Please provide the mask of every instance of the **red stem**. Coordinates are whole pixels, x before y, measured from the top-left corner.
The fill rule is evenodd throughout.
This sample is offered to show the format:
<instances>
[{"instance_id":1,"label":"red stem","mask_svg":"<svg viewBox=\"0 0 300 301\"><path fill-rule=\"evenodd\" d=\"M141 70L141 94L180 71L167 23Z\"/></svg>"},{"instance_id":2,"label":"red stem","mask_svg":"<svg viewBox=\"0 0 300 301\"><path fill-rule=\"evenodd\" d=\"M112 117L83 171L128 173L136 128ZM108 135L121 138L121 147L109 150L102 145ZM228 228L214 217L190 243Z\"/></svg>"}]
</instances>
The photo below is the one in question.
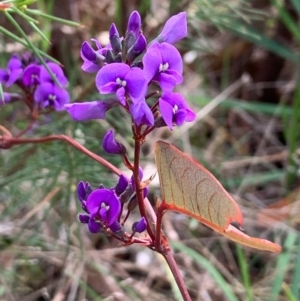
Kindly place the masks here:
<instances>
[{"instance_id":1,"label":"red stem","mask_svg":"<svg viewBox=\"0 0 300 301\"><path fill-rule=\"evenodd\" d=\"M186 286L178 268L178 267L172 253L171 249L169 247L165 247L162 253L162 254L164 257L170 268L178 287L184 300L185 301L192 301L192 300L187 290Z\"/></svg>"},{"instance_id":2,"label":"red stem","mask_svg":"<svg viewBox=\"0 0 300 301\"><path fill-rule=\"evenodd\" d=\"M64 135L60 134L62 135L51 135L40 138L24 138L20 139L16 138L11 138L6 136L2 136L2 140L4 143L8 143L9 145L13 145L31 143L42 143L55 140L62 140L67 142L76 148L83 153L112 171L114 173L119 176L121 175L121 171L116 167L109 162L89 150L82 145L80 143L68 136ZM0 138L1 140L1 135Z\"/></svg>"},{"instance_id":3,"label":"red stem","mask_svg":"<svg viewBox=\"0 0 300 301\"><path fill-rule=\"evenodd\" d=\"M145 218L147 223L147 231L153 242L155 240L155 236L150 225L149 220L146 213L144 202L144 198L143 189L140 188L139 169L139 164L140 148L141 144L139 138L135 139L134 160L134 167L133 171L134 179L136 187L136 194L138 202L138 204L141 216ZM138 127L136 130L137 136L134 136L136 137L140 136L137 134L141 131Z\"/></svg>"}]
</instances>

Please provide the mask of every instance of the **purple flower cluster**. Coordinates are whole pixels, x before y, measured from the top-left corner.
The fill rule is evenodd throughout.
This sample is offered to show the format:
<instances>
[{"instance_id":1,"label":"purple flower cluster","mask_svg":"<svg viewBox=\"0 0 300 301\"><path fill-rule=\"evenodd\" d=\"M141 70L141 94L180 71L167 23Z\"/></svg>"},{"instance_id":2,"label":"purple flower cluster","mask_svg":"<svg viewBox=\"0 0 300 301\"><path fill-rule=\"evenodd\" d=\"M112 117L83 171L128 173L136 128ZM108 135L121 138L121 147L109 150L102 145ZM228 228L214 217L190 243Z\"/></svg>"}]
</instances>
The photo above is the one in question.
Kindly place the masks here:
<instances>
[{"instance_id":1,"label":"purple flower cluster","mask_svg":"<svg viewBox=\"0 0 300 301\"><path fill-rule=\"evenodd\" d=\"M147 45L147 41L141 30L141 19L138 12L134 11L129 18L125 37L120 37L115 24L111 25L109 32L110 43L104 47L96 40L92 38L95 48L86 41L81 46L81 56L84 62L82 66L83 70L90 73L97 72L95 79L96 86L99 92L104 95L109 94L110 98L103 101L99 100L91 102L76 103L64 105L74 120L104 119L107 111L117 105L121 106L131 115L134 126L147 126L151 127L168 126L172 131L174 125L180 126L186 121L191 121L195 120L195 114L188 106L186 101L182 95L173 92L174 88L183 82L183 62L180 54L173 44L187 35L187 28L186 13L182 12L170 18L157 38ZM152 84L159 87L161 92L158 103L152 106L147 95Z\"/></svg>"},{"instance_id":2,"label":"purple flower cluster","mask_svg":"<svg viewBox=\"0 0 300 301\"><path fill-rule=\"evenodd\" d=\"M134 179L129 180L123 175L121 175L115 187L111 188L105 188L101 184L99 188L93 190L88 182L79 181L77 188L77 196L85 213L81 213L78 217L80 222L88 225L88 228L91 233L95 233L107 231L108 229L112 232L118 235L122 235L124 232L123 226L119 223L123 208L122 204L128 203L128 210L132 210L135 206L131 204L136 205L134 187ZM142 218L140 221L135 222L132 226L132 231L141 233L146 230L146 220ZM144 191L144 196L147 196L148 190L146 187ZM142 171L140 168L140 177L144 176Z\"/></svg>"},{"instance_id":3,"label":"purple flower cluster","mask_svg":"<svg viewBox=\"0 0 300 301\"><path fill-rule=\"evenodd\" d=\"M32 108L37 106L42 109L50 106L56 110L64 110L64 105L70 102L70 96L66 88L68 81L63 72L60 66L54 63L50 62L47 63L48 68L51 70L60 86L54 81L46 68L35 59L31 57L26 52L21 59L16 55L14 54L9 61L5 69L0 69L0 83L8 87L16 84L26 92L27 96L30 95L33 101ZM4 98L4 103L12 100L9 93Z\"/></svg>"}]
</instances>

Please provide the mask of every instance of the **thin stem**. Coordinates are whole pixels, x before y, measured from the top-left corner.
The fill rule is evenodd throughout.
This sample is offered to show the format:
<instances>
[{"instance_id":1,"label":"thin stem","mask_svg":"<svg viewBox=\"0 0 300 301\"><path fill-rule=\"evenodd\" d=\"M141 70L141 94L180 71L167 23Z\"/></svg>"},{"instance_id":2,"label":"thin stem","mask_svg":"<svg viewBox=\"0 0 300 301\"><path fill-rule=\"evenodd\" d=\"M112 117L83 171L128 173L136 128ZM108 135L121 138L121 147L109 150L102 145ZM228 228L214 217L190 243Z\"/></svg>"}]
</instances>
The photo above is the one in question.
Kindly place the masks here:
<instances>
[{"instance_id":1,"label":"thin stem","mask_svg":"<svg viewBox=\"0 0 300 301\"><path fill-rule=\"evenodd\" d=\"M154 241L155 237L155 236L149 223L149 222L145 208L144 202L144 198L143 189L140 188L139 169L139 160L141 143L139 139L135 139L134 160L134 167L133 172L136 189L136 194L138 202L138 205L141 216L145 218L147 223L147 231L152 240ZM140 131L140 128L137 128L136 131L137 135ZM134 137L139 137L139 135L138 135Z\"/></svg>"},{"instance_id":2,"label":"thin stem","mask_svg":"<svg viewBox=\"0 0 300 301\"><path fill-rule=\"evenodd\" d=\"M62 140L67 142L76 148L80 151L110 170L117 175L120 176L122 172L116 167L109 162L89 150L82 145L78 142L70 137L65 135L50 135L40 138L24 138L20 139L16 138L12 138L4 136L0 137L0 142L4 142L3 143L5 147L6 144L10 146L14 145L30 143L44 143L49 141L58 140Z\"/></svg>"},{"instance_id":3,"label":"thin stem","mask_svg":"<svg viewBox=\"0 0 300 301\"><path fill-rule=\"evenodd\" d=\"M185 301L192 301L192 300L187 290L186 286L178 268L177 264L173 256L171 249L168 247L167 247L163 250L162 254L164 257L170 268L176 282L183 298L184 300Z\"/></svg>"},{"instance_id":4,"label":"thin stem","mask_svg":"<svg viewBox=\"0 0 300 301\"><path fill-rule=\"evenodd\" d=\"M28 125L27 125L25 129L20 132L15 138L19 138L20 137L30 130L34 124L36 120L37 119L32 119Z\"/></svg>"}]
</instances>

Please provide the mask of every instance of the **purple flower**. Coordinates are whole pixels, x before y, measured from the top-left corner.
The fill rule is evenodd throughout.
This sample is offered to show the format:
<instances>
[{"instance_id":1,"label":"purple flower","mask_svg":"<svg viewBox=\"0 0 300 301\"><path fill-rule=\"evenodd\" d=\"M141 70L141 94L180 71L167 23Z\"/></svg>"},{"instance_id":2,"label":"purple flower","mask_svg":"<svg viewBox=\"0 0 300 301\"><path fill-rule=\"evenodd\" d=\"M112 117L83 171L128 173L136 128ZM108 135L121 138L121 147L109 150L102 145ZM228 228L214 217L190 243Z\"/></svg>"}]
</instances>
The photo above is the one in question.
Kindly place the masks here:
<instances>
[{"instance_id":1,"label":"purple flower","mask_svg":"<svg viewBox=\"0 0 300 301\"><path fill-rule=\"evenodd\" d=\"M129 184L129 180L128 179L125 175L121 174L119 178L119 180L117 184L114 189L115 189L116 194L119 196L120 195L125 191Z\"/></svg>"},{"instance_id":2,"label":"purple flower","mask_svg":"<svg viewBox=\"0 0 300 301\"><path fill-rule=\"evenodd\" d=\"M80 55L84 62L81 68L85 71L89 73L92 73L98 71L104 64L106 59L105 58L106 54L108 50L111 50L111 46L110 44L105 47L102 47L100 43L95 39L90 39L96 44L97 50L94 50L87 41L83 42L82 46L81 47Z\"/></svg>"},{"instance_id":3,"label":"purple flower","mask_svg":"<svg viewBox=\"0 0 300 301\"><path fill-rule=\"evenodd\" d=\"M51 63L47 63L47 65L52 72L55 76L57 80L60 84L63 88L64 87L68 84L68 81L64 74L62 69L58 64L50 62ZM41 66L40 73L40 81L41 83L48 82L46 83L56 84L47 70L44 66Z\"/></svg>"},{"instance_id":4,"label":"purple flower","mask_svg":"<svg viewBox=\"0 0 300 301\"><path fill-rule=\"evenodd\" d=\"M172 17L165 23L165 25L162 31L159 35L155 40L161 43L164 42L171 44L173 44L179 40L184 39L187 35L187 26L186 13L182 12Z\"/></svg>"},{"instance_id":5,"label":"purple flower","mask_svg":"<svg viewBox=\"0 0 300 301\"><path fill-rule=\"evenodd\" d=\"M154 124L154 118L153 113L147 104L145 100L141 100L143 101L140 101L131 105L130 108L130 112L134 121L137 126L145 124L143 125L153 126Z\"/></svg>"},{"instance_id":6,"label":"purple flower","mask_svg":"<svg viewBox=\"0 0 300 301\"><path fill-rule=\"evenodd\" d=\"M4 105L8 103L16 101L21 99L21 95L16 93L12 93L4 92L3 93L4 98L3 99L0 94L0 107L2 105Z\"/></svg>"},{"instance_id":7,"label":"purple flower","mask_svg":"<svg viewBox=\"0 0 300 301\"><path fill-rule=\"evenodd\" d=\"M35 102L39 103L42 109L49 106L53 106L55 110L62 110L64 109L64 105L70 101L70 97L69 93L65 90L60 88L55 85L48 82L45 82L40 85L37 88L34 94L34 98Z\"/></svg>"},{"instance_id":8,"label":"purple flower","mask_svg":"<svg viewBox=\"0 0 300 301\"><path fill-rule=\"evenodd\" d=\"M66 103L65 108L71 116L75 121L81 121L93 119L105 119L105 117L106 111L120 103L116 100L111 100L99 101L101 100L97 101L78 103L67 104Z\"/></svg>"},{"instance_id":9,"label":"purple flower","mask_svg":"<svg viewBox=\"0 0 300 301\"><path fill-rule=\"evenodd\" d=\"M25 87L35 86L38 85L40 82L40 71L41 67L40 65L32 64L26 67L22 76L22 81Z\"/></svg>"},{"instance_id":10,"label":"purple flower","mask_svg":"<svg viewBox=\"0 0 300 301\"><path fill-rule=\"evenodd\" d=\"M167 93L162 95L162 96L159 100L159 106L162 117L169 128L173 131L173 125L175 124L178 126L182 125L185 120L189 122L195 120L196 114L188 107L186 102L184 98L181 94L177 93Z\"/></svg>"},{"instance_id":11,"label":"purple flower","mask_svg":"<svg viewBox=\"0 0 300 301\"><path fill-rule=\"evenodd\" d=\"M6 69L0 69L0 84L5 84L6 87L8 87L12 85L18 80L20 76L23 71L22 67L22 63L20 59L19 59L17 55L13 55L10 59L7 65Z\"/></svg>"},{"instance_id":12,"label":"purple flower","mask_svg":"<svg viewBox=\"0 0 300 301\"><path fill-rule=\"evenodd\" d=\"M145 231L147 227L147 223L144 217L142 217L139 221L135 222L132 226L132 231L135 232L141 233Z\"/></svg>"},{"instance_id":13,"label":"purple flower","mask_svg":"<svg viewBox=\"0 0 300 301\"><path fill-rule=\"evenodd\" d=\"M103 148L107 153L124 155L126 152L126 150L124 146L120 143L116 141L114 136L114 132L113 130L109 130L104 137L102 143Z\"/></svg>"},{"instance_id":14,"label":"purple flower","mask_svg":"<svg viewBox=\"0 0 300 301\"><path fill-rule=\"evenodd\" d=\"M126 102L126 98L127 94L130 96L132 101L136 102L144 98L147 90L147 82L145 78L142 70L138 68L131 68L127 65L123 63L111 63L101 68L96 77L96 85L101 94L107 94L116 93L116 95L122 105L125 106Z\"/></svg>"},{"instance_id":15,"label":"purple flower","mask_svg":"<svg viewBox=\"0 0 300 301\"><path fill-rule=\"evenodd\" d=\"M179 52L173 45L166 43L160 43L154 42L147 50L143 58L144 72L147 82L153 81L157 81L160 85L163 91L167 92L172 91L175 85L182 83L183 79L182 74L183 69L183 65L181 57Z\"/></svg>"},{"instance_id":16,"label":"purple flower","mask_svg":"<svg viewBox=\"0 0 300 301\"><path fill-rule=\"evenodd\" d=\"M98 189L93 191L88 197L86 201L86 212L89 214L82 214L79 216L79 220L84 223L88 223L88 225L90 232L95 233L99 232L103 227L108 227L116 225L117 219L121 211L121 204L118 198L115 193L111 190L103 188L104 189Z\"/></svg>"}]
</instances>

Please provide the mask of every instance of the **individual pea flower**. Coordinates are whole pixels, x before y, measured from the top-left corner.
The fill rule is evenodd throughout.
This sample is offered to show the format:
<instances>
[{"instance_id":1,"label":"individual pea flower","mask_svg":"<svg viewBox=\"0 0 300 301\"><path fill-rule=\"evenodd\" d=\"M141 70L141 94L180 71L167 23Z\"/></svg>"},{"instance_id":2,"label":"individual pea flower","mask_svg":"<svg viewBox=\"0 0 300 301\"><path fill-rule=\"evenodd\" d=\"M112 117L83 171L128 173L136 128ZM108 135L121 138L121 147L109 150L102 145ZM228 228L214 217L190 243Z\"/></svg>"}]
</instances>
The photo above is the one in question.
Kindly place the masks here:
<instances>
[{"instance_id":1,"label":"individual pea flower","mask_svg":"<svg viewBox=\"0 0 300 301\"><path fill-rule=\"evenodd\" d=\"M109 130L104 137L102 143L103 148L107 153L114 154L118 154L123 155L126 153L126 149L124 145L116 141L114 136L114 132L113 130Z\"/></svg>"},{"instance_id":2,"label":"individual pea flower","mask_svg":"<svg viewBox=\"0 0 300 301\"><path fill-rule=\"evenodd\" d=\"M141 18L138 12L137 11L133 11L129 17L128 22L125 40L125 46L126 52L134 45L139 36L141 32Z\"/></svg>"},{"instance_id":3,"label":"individual pea flower","mask_svg":"<svg viewBox=\"0 0 300 301\"><path fill-rule=\"evenodd\" d=\"M85 72L92 73L100 70L103 65L108 62L107 61L106 56L107 56L107 52L111 50L112 49L110 44L105 47L101 46L100 42L95 39L91 39L95 44L98 50L94 50L87 41L83 42L80 53L81 57L82 58L84 62L82 66L81 67Z\"/></svg>"},{"instance_id":4,"label":"individual pea flower","mask_svg":"<svg viewBox=\"0 0 300 301\"><path fill-rule=\"evenodd\" d=\"M188 106L185 99L181 94L177 93L164 93L159 100L159 109L162 117L166 125L172 130L174 124L178 126L182 125L185 121L190 122L196 119L196 115Z\"/></svg>"},{"instance_id":5,"label":"individual pea flower","mask_svg":"<svg viewBox=\"0 0 300 301\"><path fill-rule=\"evenodd\" d=\"M64 105L70 102L70 96L68 92L64 89L59 88L55 85L48 82L45 82L40 85L37 88L34 94L34 98L35 102L39 104L41 108L49 107L53 107L55 110L59 111L64 109Z\"/></svg>"},{"instance_id":6,"label":"individual pea flower","mask_svg":"<svg viewBox=\"0 0 300 301\"><path fill-rule=\"evenodd\" d=\"M115 192L109 189L102 188L104 189L97 189L90 193L86 201L85 206L85 210L87 214L80 214L79 219L81 223L87 223L90 233L96 233L100 232L104 228L111 227L114 229L111 231L119 231L120 229L116 223L118 218L121 211L121 205L120 201Z\"/></svg>"},{"instance_id":7,"label":"individual pea flower","mask_svg":"<svg viewBox=\"0 0 300 301\"><path fill-rule=\"evenodd\" d=\"M9 103L16 101L21 99L22 96L21 95L17 93L13 93L3 92L3 98L0 93L0 106Z\"/></svg>"},{"instance_id":8,"label":"individual pea flower","mask_svg":"<svg viewBox=\"0 0 300 301\"><path fill-rule=\"evenodd\" d=\"M19 78L23 71L22 64L21 60L19 59L17 55L13 55L10 59L5 69L0 69L0 84L4 84L7 87L9 87L15 83Z\"/></svg>"},{"instance_id":9,"label":"individual pea flower","mask_svg":"<svg viewBox=\"0 0 300 301\"><path fill-rule=\"evenodd\" d=\"M142 70L138 68L130 68L127 64L121 63L114 63L103 66L99 71L96 77L96 85L100 93L105 94L110 94L115 93L117 98L124 107L126 104L126 95L128 94L131 98L132 102L137 102L145 97L147 89L147 81Z\"/></svg>"},{"instance_id":10,"label":"individual pea flower","mask_svg":"<svg viewBox=\"0 0 300 301\"><path fill-rule=\"evenodd\" d=\"M144 69L143 69L147 82L154 81L158 82L160 86L164 92L171 92L175 86L182 83L183 79L182 75L183 69L183 64L181 56L179 52L173 45L166 43L162 43L154 42L147 50L143 58L143 63Z\"/></svg>"},{"instance_id":11,"label":"individual pea flower","mask_svg":"<svg viewBox=\"0 0 300 301\"><path fill-rule=\"evenodd\" d=\"M78 103L67 104L66 103L65 108L71 116L75 121L81 121L95 119L105 119L105 115L108 110L115 106L119 105L119 101L116 99L107 99L105 100L99 100L95 101Z\"/></svg>"},{"instance_id":12,"label":"individual pea flower","mask_svg":"<svg viewBox=\"0 0 300 301\"><path fill-rule=\"evenodd\" d=\"M171 44L173 44L178 41L186 37L187 35L187 23L186 14L185 12L181 12L167 20L164 27L162 31L155 40L156 41L160 43L165 42Z\"/></svg>"},{"instance_id":13,"label":"individual pea flower","mask_svg":"<svg viewBox=\"0 0 300 301\"><path fill-rule=\"evenodd\" d=\"M135 103L130 106L130 112L132 116L132 118L137 126L144 125L153 126L154 124L154 118L153 113L144 99L140 101Z\"/></svg>"},{"instance_id":14,"label":"individual pea flower","mask_svg":"<svg viewBox=\"0 0 300 301\"><path fill-rule=\"evenodd\" d=\"M138 221L134 222L132 226L132 230L135 234L135 232L141 233L145 231L147 227L147 223L145 217L143 217Z\"/></svg>"},{"instance_id":15,"label":"individual pea flower","mask_svg":"<svg viewBox=\"0 0 300 301\"><path fill-rule=\"evenodd\" d=\"M22 75L22 83L27 87L38 86L36 85L40 84L40 72L41 66L36 64L30 64L30 65L26 67Z\"/></svg>"},{"instance_id":16,"label":"individual pea flower","mask_svg":"<svg viewBox=\"0 0 300 301\"><path fill-rule=\"evenodd\" d=\"M55 63L49 62L47 65L54 75L61 86L63 89L68 83L68 81L64 74L62 69L59 65ZM43 83L50 83L54 85L56 84L54 80L52 78L50 74L45 67L46 66L41 66L40 73L40 82Z\"/></svg>"}]
</instances>

